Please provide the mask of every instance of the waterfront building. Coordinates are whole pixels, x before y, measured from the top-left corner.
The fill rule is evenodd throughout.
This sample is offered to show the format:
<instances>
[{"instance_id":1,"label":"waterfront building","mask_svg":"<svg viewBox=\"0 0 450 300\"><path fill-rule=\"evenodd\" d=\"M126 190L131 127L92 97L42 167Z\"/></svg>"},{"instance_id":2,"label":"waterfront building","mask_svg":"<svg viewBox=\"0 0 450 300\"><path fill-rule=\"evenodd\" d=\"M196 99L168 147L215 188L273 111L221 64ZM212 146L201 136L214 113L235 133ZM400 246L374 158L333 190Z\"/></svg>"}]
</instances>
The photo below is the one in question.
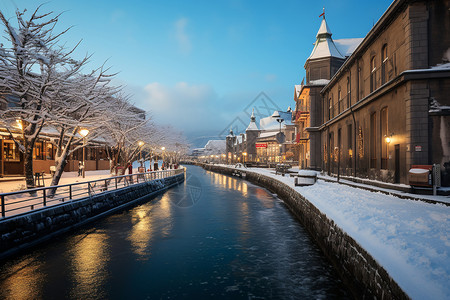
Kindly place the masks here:
<instances>
[{"instance_id":1,"label":"waterfront building","mask_svg":"<svg viewBox=\"0 0 450 300\"><path fill-rule=\"evenodd\" d=\"M305 63L306 83L296 89L297 107L302 107L300 99L309 98L309 123L301 127L298 121L302 110L296 107L296 122L300 133L305 132L309 133L310 157L307 167L324 170L330 174L342 174L374 179L386 182L408 184L410 168L415 165L428 165L437 164L441 165L442 185L450 185L450 70L450 1L421 1L395 0L366 36L348 56L337 49L331 37L331 31L323 17L312 54Z\"/></svg>"},{"instance_id":2,"label":"waterfront building","mask_svg":"<svg viewBox=\"0 0 450 300\"><path fill-rule=\"evenodd\" d=\"M256 119L253 111L250 118L250 122L245 132L235 135L231 129L226 139L226 147L227 159L229 163L243 162L254 163L276 163L286 161L294 161L298 155L296 153L296 145L295 141L296 135L296 129L295 125L292 121L292 111L289 107L286 112L280 111L276 111L270 116L260 119L259 128L256 123Z\"/></svg>"}]
</instances>

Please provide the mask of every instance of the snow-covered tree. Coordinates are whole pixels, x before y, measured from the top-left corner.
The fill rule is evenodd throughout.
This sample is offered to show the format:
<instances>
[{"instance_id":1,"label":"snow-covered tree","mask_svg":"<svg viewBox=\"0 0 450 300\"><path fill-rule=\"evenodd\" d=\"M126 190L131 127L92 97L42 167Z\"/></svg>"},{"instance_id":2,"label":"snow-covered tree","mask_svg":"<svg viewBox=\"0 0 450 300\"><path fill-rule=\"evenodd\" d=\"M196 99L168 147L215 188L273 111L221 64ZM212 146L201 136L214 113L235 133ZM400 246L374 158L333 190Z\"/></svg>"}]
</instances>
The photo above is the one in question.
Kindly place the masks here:
<instances>
[{"instance_id":1,"label":"snow-covered tree","mask_svg":"<svg viewBox=\"0 0 450 300\"><path fill-rule=\"evenodd\" d=\"M51 121L58 121L64 123L69 122L69 117L60 110L63 106L59 105L59 101L67 96L68 86L76 80L82 67L86 64L88 57L78 60L71 59L71 55L75 48L67 49L59 44L59 39L68 29L58 33L54 33L54 29L58 21L59 15L54 16L52 12L41 14L39 6L28 18L26 10L22 11L17 10L13 24L0 10L0 19L6 33L5 38L8 45L0 45L0 91L10 97L4 97L5 104L9 108L0 112L0 117L4 127L10 130L17 119L22 126L22 139L13 139L24 156L25 173L27 189L34 187L33 174L33 149L37 138L44 126Z\"/></svg>"}]
</instances>

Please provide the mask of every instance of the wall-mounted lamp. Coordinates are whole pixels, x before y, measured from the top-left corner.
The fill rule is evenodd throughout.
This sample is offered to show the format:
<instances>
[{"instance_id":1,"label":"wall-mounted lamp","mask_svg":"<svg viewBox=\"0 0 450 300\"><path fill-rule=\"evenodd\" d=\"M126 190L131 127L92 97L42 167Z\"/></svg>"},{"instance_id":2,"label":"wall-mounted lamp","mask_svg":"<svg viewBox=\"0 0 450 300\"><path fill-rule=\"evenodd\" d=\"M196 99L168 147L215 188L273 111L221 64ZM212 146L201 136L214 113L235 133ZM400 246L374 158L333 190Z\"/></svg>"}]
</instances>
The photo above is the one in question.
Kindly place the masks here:
<instances>
[{"instance_id":1,"label":"wall-mounted lamp","mask_svg":"<svg viewBox=\"0 0 450 300\"><path fill-rule=\"evenodd\" d=\"M390 136L386 135L383 137L385 137L385 141L387 144L391 144L390 143L392 140L393 133L392 132Z\"/></svg>"}]
</instances>

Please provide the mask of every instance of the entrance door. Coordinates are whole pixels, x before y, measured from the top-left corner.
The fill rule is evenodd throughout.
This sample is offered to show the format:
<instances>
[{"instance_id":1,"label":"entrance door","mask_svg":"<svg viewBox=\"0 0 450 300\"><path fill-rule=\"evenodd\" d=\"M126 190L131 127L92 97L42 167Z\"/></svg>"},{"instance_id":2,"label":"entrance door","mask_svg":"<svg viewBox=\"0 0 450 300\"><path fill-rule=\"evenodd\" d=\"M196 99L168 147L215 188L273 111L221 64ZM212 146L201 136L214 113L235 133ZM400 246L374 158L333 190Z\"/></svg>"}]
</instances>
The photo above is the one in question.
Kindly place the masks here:
<instances>
[{"instance_id":1,"label":"entrance door","mask_svg":"<svg viewBox=\"0 0 450 300\"><path fill-rule=\"evenodd\" d=\"M396 145L395 146L395 174L394 179L395 183L400 183L400 145L398 144Z\"/></svg>"}]
</instances>

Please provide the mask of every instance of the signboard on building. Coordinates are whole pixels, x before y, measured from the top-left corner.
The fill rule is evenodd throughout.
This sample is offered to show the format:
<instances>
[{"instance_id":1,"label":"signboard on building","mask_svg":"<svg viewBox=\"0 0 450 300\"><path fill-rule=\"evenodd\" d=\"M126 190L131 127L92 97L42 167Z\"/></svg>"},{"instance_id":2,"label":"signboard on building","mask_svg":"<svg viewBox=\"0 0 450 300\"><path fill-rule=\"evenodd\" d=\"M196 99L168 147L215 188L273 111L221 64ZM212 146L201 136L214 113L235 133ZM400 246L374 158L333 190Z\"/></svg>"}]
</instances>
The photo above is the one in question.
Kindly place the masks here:
<instances>
[{"instance_id":1,"label":"signboard on building","mask_svg":"<svg viewBox=\"0 0 450 300\"><path fill-rule=\"evenodd\" d=\"M256 143L255 146L257 148L267 148L267 143Z\"/></svg>"}]
</instances>

